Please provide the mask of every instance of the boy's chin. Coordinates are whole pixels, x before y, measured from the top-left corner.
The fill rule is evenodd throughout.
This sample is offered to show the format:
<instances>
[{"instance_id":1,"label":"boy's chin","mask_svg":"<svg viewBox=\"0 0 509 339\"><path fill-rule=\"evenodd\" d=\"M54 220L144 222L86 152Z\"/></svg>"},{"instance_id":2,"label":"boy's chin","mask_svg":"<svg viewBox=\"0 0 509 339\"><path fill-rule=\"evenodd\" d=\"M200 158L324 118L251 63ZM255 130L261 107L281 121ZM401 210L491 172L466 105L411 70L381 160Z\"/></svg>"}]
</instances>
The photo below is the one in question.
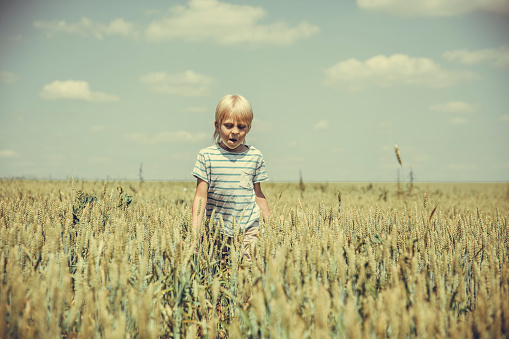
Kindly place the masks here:
<instances>
[{"instance_id":1,"label":"boy's chin","mask_svg":"<svg viewBox=\"0 0 509 339\"><path fill-rule=\"evenodd\" d=\"M234 141L228 140L225 142L223 139L223 142L222 142L225 147L225 148L229 149L233 151L238 149L238 148L242 146L242 142L237 140L238 141Z\"/></svg>"}]
</instances>

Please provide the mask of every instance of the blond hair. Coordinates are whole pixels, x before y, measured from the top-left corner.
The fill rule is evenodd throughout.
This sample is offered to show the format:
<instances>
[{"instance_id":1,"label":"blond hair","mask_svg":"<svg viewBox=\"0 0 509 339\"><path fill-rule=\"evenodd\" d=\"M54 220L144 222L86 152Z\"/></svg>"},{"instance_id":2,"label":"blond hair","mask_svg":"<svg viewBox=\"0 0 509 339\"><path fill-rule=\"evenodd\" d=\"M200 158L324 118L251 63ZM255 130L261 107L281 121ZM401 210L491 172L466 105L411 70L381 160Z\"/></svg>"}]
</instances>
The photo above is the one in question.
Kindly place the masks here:
<instances>
[{"instance_id":1,"label":"blond hair","mask_svg":"<svg viewBox=\"0 0 509 339\"><path fill-rule=\"evenodd\" d=\"M241 121L247 124L249 129L251 128L251 124L253 119L253 113L252 108L250 104L247 99L240 95L236 94L237 95L227 95L222 98L219 102L216 108L215 121L219 127L225 119L232 118L235 120ZM213 142L218 144L221 140L220 139L219 133L216 128L213 137Z\"/></svg>"}]
</instances>

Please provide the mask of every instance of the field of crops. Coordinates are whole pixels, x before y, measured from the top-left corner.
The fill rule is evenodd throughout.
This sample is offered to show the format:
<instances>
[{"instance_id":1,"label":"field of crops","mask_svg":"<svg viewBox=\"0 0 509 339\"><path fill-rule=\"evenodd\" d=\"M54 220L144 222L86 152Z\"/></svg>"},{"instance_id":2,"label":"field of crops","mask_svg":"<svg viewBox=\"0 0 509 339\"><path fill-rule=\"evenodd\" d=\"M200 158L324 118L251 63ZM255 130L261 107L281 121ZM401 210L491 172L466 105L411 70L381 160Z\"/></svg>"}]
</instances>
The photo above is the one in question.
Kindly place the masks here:
<instances>
[{"instance_id":1,"label":"field of crops","mask_svg":"<svg viewBox=\"0 0 509 339\"><path fill-rule=\"evenodd\" d=\"M114 182L47 182L4 180L0 182L0 338L111 338L204 337L334 338L399 337L500 338L509 336L509 185L505 184L311 184L270 183L262 185L272 212L269 222L261 225L261 234L250 265L242 261L241 236L236 237L227 256L223 258L213 245L221 241L217 227L202 228L203 243L197 253L191 250L189 234L194 183Z\"/></svg>"}]
</instances>

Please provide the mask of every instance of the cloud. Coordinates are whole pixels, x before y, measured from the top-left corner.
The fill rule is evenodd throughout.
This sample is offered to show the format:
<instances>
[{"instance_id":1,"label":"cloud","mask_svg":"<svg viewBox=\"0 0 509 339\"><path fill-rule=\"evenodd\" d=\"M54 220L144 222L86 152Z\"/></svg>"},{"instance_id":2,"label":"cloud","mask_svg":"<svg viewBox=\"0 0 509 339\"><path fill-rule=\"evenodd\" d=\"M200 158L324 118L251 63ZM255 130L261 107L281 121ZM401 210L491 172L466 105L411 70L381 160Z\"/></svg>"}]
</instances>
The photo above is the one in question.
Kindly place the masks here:
<instances>
[{"instance_id":1,"label":"cloud","mask_svg":"<svg viewBox=\"0 0 509 339\"><path fill-rule=\"evenodd\" d=\"M203 96L209 94L211 84L213 84L213 79L207 76L195 72L190 70L184 72L175 74L169 74L162 72L156 72L145 75L141 77L141 81L149 85L151 90L155 92L164 93L175 95L191 97Z\"/></svg>"},{"instance_id":2,"label":"cloud","mask_svg":"<svg viewBox=\"0 0 509 339\"><path fill-rule=\"evenodd\" d=\"M363 62L353 58L345 61L340 62L330 68L325 70L326 79L326 85L333 85L337 83L341 83L351 90L360 90L369 85L373 85L384 87L399 85L422 85L432 87L443 87L453 85L461 80L471 79L475 77L472 73L464 71L450 70L446 70L432 60L427 58L412 57L402 54L395 54L390 56L380 55L375 56Z\"/></svg>"},{"instance_id":3,"label":"cloud","mask_svg":"<svg viewBox=\"0 0 509 339\"><path fill-rule=\"evenodd\" d=\"M457 117L452 119L448 122L451 124L458 125L463 125L469 123L469 120L465 118L459 117Z\"/></svg>"},{"instance_id":4,"label":"cloud","mask_svg":"<svg viewBox=\"0 0 509 339\"><path fill-rule=\"evenodd\" d=\"M450 61L456 61L468 65L480 63L488 63L496 67L505 69L509 70L509 45L504 45L497 48L484 49L480 50L458 50L448 51L443 54L443 57Z\"/></svg>"},{"instance_id":5,"label":"cloud","mask_svg":"<svg viewBox=\"0 0 509 339\"><path fill-rule=\"evenodd\" d=\"M137 132L123 134L126 139L127 139L140 144L151 145L159 144L164 143L169 143L198 142L206 139L211 137L211 135L204 133L193 133L185 131L164 131L152 136L146 135L148 134Z\"/></svg>"},{"instance_id":6,"label":"cloud","mask_svg":"<svg viewBox=\"0 0 509 339\"><path fill-rule=\"evenodd\" d=\"M261 120L257 118L254 118L252 122L252 126L254 131L259 132L266 132L271 130L273 126L273 124L264 120Z\"/></svg>"},{"instance_id":7,"label":"cloud","mask_svg":"<svg viewBox=\"0 0 509 339\"><path fill-rule=\"evenodd\" d=\"M106 126L102 125L97 125L99 126L94 126L89 129L90 132L95 132L93 133L104 131L106 128Z\"/></svg>"},{"instance_id":8,"label":"cloud","mask_svg":"<svg viewBox=\"0 0 509 339\"><path fill-rule=\"evenodd\" d=\"M0 150L0 158L19 158L20 156L16 151L12 150Z\"/></svg>"},{"instance_id":9,"label":"cloud","mask_svg":"<svg viewBox=\"0 0 509 339\"><path fill-rule=\"evenodd\" d=\"M509 15L509 2L506 0L357 0L358 6L362 9L370 11L377 11L405 17L426 16L441 16L441 17L462 15L476 11L489 12L505 15Z\"/></svg>"},{"instance_id":10,"label":"cloud","mask_svg":"<svg viewBox=\"0 0 509 339\"><path fill-rule=\"evenodd\" d=\"M77 100L93 102L110 102L119 101L120 99L116 96L99 92L91 92L88 82L84 81L76 81L74 80L62 81L57 80L44 86L39 94L40 97L47 100L58 100L62 99L71 100Z\"/></svg>"},{"instance_id":11,"label":"cloud","mask_svg":"<svg viewBox=\"0 0 509 339\"><path fill-rule=\"evenodd\" d=\"M7 84L11 84L16 82L20 80L21 79L20 76L17 75L13 73L1 71L0 74L0 82Z\"/></svg>"},{"instance_id":12,"label":"cloud","mask_svg":"<svg viewBox=\"0 0 509 339\"><path fill-rule=\"evenodd\" d=\"M144 33L148 41L162 41L179 39L190 42L210 41L224 45L246 42L263 43L269 43L281 45L288 45L299 39L307 38L319 32L319 28L304 21L291 28L288 23L281 21L269 24L261 24L260 22L267 14L263 8L245 5L232 4L213 0L190 0L187 6L175 6L171 8L168 15L151 22Z\"/></svg>"},{"instance_id":13,"label":"cloud","mask_svg":"<svg viewBox=\"0 0 509 339\"><path fill-rule=\"evenodd\" d=\"M265 24L261 22L268 14L262 7L232 4L215 0L190 0L187 5L182 5L171 7L167 14L150 22L145 28L125 20L119 17L108 24L98 23L84 16L79 22L71 23L64 21L35 21L32 26L42 31L49 37L62 33L78 35L84 37L93 37L101 40L108 36L121 36L135 38L143 36L149 41L155 42L175 40L181 40L189 42L200 42L205 41L225 45L245 42L258 43L267 43L279 45L289 45L300 39L308 38L320 31L318 27L303 21L293 27L286 22L280 21ZM145 15L154 16L159 11L146 11Z\"/></svg>"},{"instance_id":14,"label":"cloud","mask_svg":"<svg viewBox=\"0 0 509 339\"><path fill-rule=\"evenodd\" d=\"M59 33L76 34L85 37L91 36L97 39L102 40L106 36L115 36L113 35L128 37L136 37L140 35L139 29L132 23L125 21L124 19L118 18L112 21L107 25L94 22L88 18L83 17L80 22L74 23L68 23L65 21L53 21L49 22L39 21L34 22L34 27L45 32L49 36L51 37Z\"/></svg>"},{"instance_id":15,"label":"cloud","mask_svg":"<svg viewBox=\"0 0 509 339\"><path fill-rule=\"evenodd\" d=\"M477 105L470 104L466 102L460 101L451 101L451 102L440 104L429 106L430 110L439 112L456 113L472 113L477 111L478 107Z\"/></svg>"},{"instance_id":16,"label":"cloud","mask_svg":"<svg viewBox=\"0 0 509 339\"><path fill-rule=\"evenodd\" d=\"M430 106L429 109L432 111L448 113L454 113L467 114L476 112L478 110L478 106L466 102L460 101L451 101L449 102ZM470 123L469 119L462 117L456 117L449 120L449 123L455 125L464 125Z\"/></svg>"},{"instance_id":17,"label":"cloud","mask_svg":"<svg viewBox=\"0 0 509 339\"><path fill-rule=\"evenodd\" d=\"M325 120L321 120L315 124L314 129L319 131L320 130L325 130L329 129L329 122Z\"/></svg>"}]
</instances>

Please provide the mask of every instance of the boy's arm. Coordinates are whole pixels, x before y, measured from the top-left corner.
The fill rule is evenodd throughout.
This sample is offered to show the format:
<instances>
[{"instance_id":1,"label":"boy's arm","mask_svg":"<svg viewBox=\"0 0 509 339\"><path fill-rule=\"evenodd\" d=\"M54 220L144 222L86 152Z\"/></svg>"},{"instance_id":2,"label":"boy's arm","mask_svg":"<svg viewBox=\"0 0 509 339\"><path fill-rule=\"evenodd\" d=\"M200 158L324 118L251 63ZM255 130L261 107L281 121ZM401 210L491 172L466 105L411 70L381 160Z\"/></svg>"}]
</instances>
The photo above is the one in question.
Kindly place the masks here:
<instances>
[{"instance_id":1,"label":"boy's arm","mask_svg":"<svg viewBox=\"0 0 509 339\"><path fill-rule=\"evenodd\" d=\"M207 203L208 183L202 179L197 178L197 185L192 207L192 229L197 238L199 232L204 215Z\"/></svg>"},{"instance_id":2,"label":"boy's arm","mask_svg":"<svg viewBox=\"0 0 509 339\"><path fill-rule=\"evenodd\" d=\"M270 213L269 207L265 196L262 191L261 186L262 185L258 182L259 183L254 183L255 199L255 201L258 205L260 209L262 214L263 220L265 223L269 221L268 220Z\"/></svg>"}]
</instances>

